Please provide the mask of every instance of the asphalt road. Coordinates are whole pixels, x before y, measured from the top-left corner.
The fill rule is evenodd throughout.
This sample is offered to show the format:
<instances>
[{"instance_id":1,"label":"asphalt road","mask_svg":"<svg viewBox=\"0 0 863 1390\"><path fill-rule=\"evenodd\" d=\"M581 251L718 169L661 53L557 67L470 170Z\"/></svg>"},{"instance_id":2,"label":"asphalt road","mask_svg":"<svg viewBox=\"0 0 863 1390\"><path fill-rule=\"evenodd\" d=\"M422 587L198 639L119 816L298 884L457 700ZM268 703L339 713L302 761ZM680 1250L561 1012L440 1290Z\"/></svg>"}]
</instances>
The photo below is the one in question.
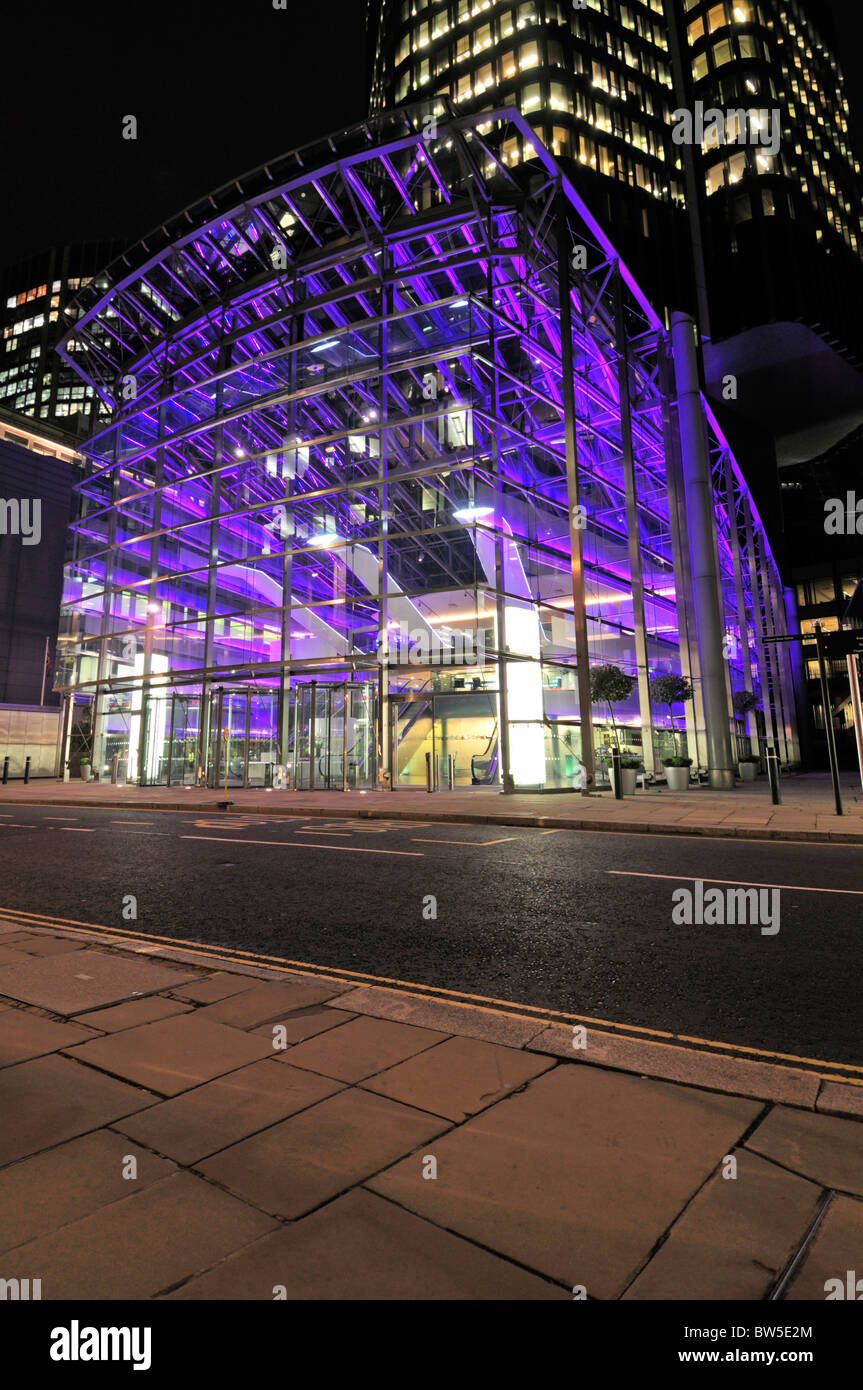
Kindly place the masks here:
<instances>
[{"instance_id":1,"label":"asphalt road","mask_svg":"<svg viewBox=\"0 0 863 1390\"><path fill-rule=\"evenodd\" d=\"M863 1064L860 964L863 933L863 850L855 847L420 823L273 818L27 805L0 814L0 907L239 949L570 1012L584 1016L831 1061ZM760 925L679 925L672 920L672 893L697 879L780 886L778 932L767 935ZM137 898L137 922L123 921L126 895ZM423 916L428 897L436 898L437 918Z\"/></svg>"}]
</instances>

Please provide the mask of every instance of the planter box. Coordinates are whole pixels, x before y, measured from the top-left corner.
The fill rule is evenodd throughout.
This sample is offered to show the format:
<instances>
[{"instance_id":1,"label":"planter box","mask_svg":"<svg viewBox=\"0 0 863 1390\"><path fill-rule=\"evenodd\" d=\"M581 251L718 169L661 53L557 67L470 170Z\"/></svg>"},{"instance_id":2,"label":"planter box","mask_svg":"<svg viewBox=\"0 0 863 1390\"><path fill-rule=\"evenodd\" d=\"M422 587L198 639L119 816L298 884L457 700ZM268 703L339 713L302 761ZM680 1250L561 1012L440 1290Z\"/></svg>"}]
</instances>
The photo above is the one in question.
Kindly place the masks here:
<instances>
[{"instance_id":1,"label":"planter box","mask_svg":"<svg viewBox=\"0 0 863 1390\"><path fill-rule=\"evenodd\" d=\"M623 797L636 795L638 771L634 769L621 768L621 785ZM609 770L609 778L613 789L614 787L614 771L611 767Z\"/></svg>"},{"instance_id":2,"label":"planter box","mask_svg":"<svg viewBox=\"0 0 863 1390\"><path fill-rule=\"evenodd\" d=\"M80 767L81 778L84 782L88 782L91 779L92 771L91 765L85 764Z\"/></svg>"},{"instance_id":3,"label":"planter box","mask_svg":"<svg viewBox=\"0 0 863 1390\"><path fill-rule=\"evenodd\" d=\"M760 770L760 764L756 763L748 763L740 762L738 765L739 775L742 781L747 782L754 782L756 779Z\"/></svg>"},{"instance_id":4,"label":"planter box","mask_svg":"<svg viewBox=\"0 0 863 1390\"><path fill-rule=\"evenodd\" d=\"M677 792L684 791L689 788L690 778L690 767L682 767L666 766L664 769L669 790Z\"/></svg>"}]
</instances>

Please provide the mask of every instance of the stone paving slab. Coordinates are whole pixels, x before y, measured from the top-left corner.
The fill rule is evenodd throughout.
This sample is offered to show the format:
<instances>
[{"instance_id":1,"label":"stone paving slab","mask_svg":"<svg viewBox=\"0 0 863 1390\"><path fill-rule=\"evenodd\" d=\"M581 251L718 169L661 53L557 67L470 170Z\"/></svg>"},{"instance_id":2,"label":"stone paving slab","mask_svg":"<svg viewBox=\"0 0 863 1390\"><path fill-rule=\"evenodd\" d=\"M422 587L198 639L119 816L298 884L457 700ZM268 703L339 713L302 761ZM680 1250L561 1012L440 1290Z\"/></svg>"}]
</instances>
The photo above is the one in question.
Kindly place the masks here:
<instances>
[{"instance_id":1,"label":"stone paving slab","mask_svg":"<svg viewBox=\"0 0 863 1390\"><path fill-rule=\"evenodd\" d=\"M277 1058L289 1061L292 1045L306 1040L357 1018L357 1014L334 1008L328 1008L322 1005L316 1005L294 1010L279 1021L280 1036L288 1046L285 1050L277 1050L275 1054ZM264 1034L273 1040L273 1025L265 1025L254 1032Z\"/></svg>"},{"instance_id":2,"label":"stone paving slab","mask_svg":"<svg viewBox=\"0 0 863 1390\"><path fill-rule=\"evenodd\" d=\"M252 1241L277 1224L260 1212L189 1173L181 1172L58 1230L17 1247L9 1274L14 1277L41 1277L43 1299L58 1300L85 1299L114 1300L148 1299L213 1264L220 1258Z\"/></svg>"},{"instance_id":3,"label":"stone paving slab","mask_svg":"<svg viewBox=\"0 0 863 1390\"><path fill-rule=\"evenodd\" d=\"M142 1148L125 1137L103 1129L47 1150L5 1169L0 1180L0 1252L4 1252L24 1242L90 1215L99 1208L124 1199L176 1171L175 1164ZM130 1156L137 1161L137 1175L131 1178Z\"/></svg>"},{"instance_id":4,"label":"stone paving slab","mask_svg":"<svg viewBox=\"0 0 863 1390\"><path fill-rule=\"evenodd\" d=\"M797 1070L789 1066L781 1066L692 1049L663 1042L642 1040L586 1028L585 1047L574 1049L572 1026L554 1024L541 1031L527 1046L529 1050L546 1053L583 1063L615 1067L661 1078L788 1104L813 1107L819 1091L820 1081L814 1073Z\"/></svg>"},{"instance_id":5,"label":"stone paving slab","mask_svg":"<svg viewBox=\"0 0 863 1390\"><path fill-rule=\"evenodd\" d=\"M823 1189L744 1150L736 1149L731 1156L736 1161L736 1177L724 1176L730 1171L727 1159L679 1217L666 1240L623 1295L624 1300L765 1300L814 1221Z\"/></svg>"},{"instance_id":6,"label":"stone paving slab","mask_svg":"<svg viewBox=\"0 0 863 1390\"><path fill-rule=\"evenodd\" d=\"M363 1087L400 1102L431 1111L451 1120L460 1121L497 1102L554 1065L553 1061L475 1039L458 1037L450 1039L364 1082Z\"/></svg>"},{"instance_id":7,"label":"stone paving slab","mask_svg":"<svg viewBox=\"0 0 863 1390\"><path fill-rule=\"evenodd\" d=\"M269 1234L217 1266L213 1271L190 1281L167 1297L173 1300L272 1300L274 1287L282 1286L288 1300L491 1300L524 1301L569 1299L569 1293L366 1191L356 1189L282 1231Z\"/></svg>"},{"instance_id":8,"label":"stone paving slab","mask_svg":"<svg viewBox=\"0 0 863 1390\"><path fill-rule=\"evenodd\" d=\"M0 994L69 1017L92 1010L98 1006L122 1002L132 996L153 993L197 978L200 972L150 961L134 960L109 952L86 949L72 953L51 956L22 963L0 967Z\"/></svg>"},{"instance_id":9,"label":"stone paving slab","mask_svg":"<svg viewBox=\"0 0 863 1390\"><path fill-rule=\"evenodd\" d=\"M14 1122L0 1125L0 1166L102 1126L153 1103L158 1098L144 1090L93 1070L63 1056L47 1056L0 1070L0 1115L14 1118Z\"/></svg>"},{"instance_id":10,"label":"stone paving slab","mask_svg":"<svg viewBox=\"0 0 863 1390\"><path fill-rule=\"evenodd\" d=\"M838 1302L839 1291L834 1283L828 1287L828 1281L839 1281L844 1290L844 1300L860 1301L863 1293L863 1202L843 1195L833 1200L786 1293L787 1301L825 1300L830 1292Z\"/></svg>"},{"instance_id":11,"label":"stone paving slab","mask_svg":"<svg viewBox=\"0 0 863 1390\"><path fill-rule=\"evenodd\" d=\"M454 1004L428 996L420 997L375 986L358 988L342 995L337 1002L337 1007L381 1018L387 1018L442 1032L474 1037L512 1047L523 1047L543 1030L544 1023L485 1009Z\"/></svg>"},{"instance_id":12,"label":"stone paving slab","mask_svg":"<svg viewBox=\"0 0 863 1390\"><path fill-rule=\"evenodd\" d=\"M863 1119L863 1086L858 1085L840 1084L830 1081L825 1081L817 1098L816 1110L820 1112L859 1119Z\"/></svg>"},{"instance_id":13,"label":"stone paving slab","mask_svg":"<svg viewBox=\"0 0 863 1390\"><path fill-rule=\"evenodd\" d=\"M172 995L182 1000L196 1003L209 1004L240 993L253 987L254 979L224 972L217 972L196 982L181 986L171 991Z\"/></svg>"},{"instance_id":14,"label":"stone paving slab","mask_svg":"<svg viewBox=\"0 0 863 1390\"><path fill-rule=\"evenodd\" d=\"M62 1048L100 1036L93 1028L65 1022L58 1023L18 1008L11 1008L4 1011L0 1017L0 1068L57 1051Z\"/></svg>"},{"instance_id":15,"label":"stone paving slab","mask_svg":"<svg viewBox=\"0 0 863 1390\"><path fill-rule=\"evenodd\" d=\"M347 1090L197 1165L200 1172L265 1211L284 1218L296 1218L441 1134L449 1126L440 1119L359 1090ZM408 1160L418 1174L422 1168L419 1154Z\"/></svg>"},{"instance_id":16,"label":"stone paving slab","mask_svg":"<svg viewBox=\"0 0 863 1390\"><path fill-rule=\"evenodd\" d=\"M83 1014L76 1015L76 1022L97 1030L110 1033L123 1030L191 1011L193 1005L178 1000L157 995Z\"/></svg>"},{"instance_id":17,"label":"stone paving slab","mask_svg":"<svg viewBox=\"0 0 863 1390\"><path fill-rule=\"evenodd\" d=\"M228 1147L342 1090L340 1083L291 1066L277 1066L270 1060L261 1060L115 1123L114 1128L187 1165Z\"/></svg>"},{"instance_id":18,"label":"stone paving slab","mask_svg":"<svg viewBox=\"0 0 863 1390\"><path fill-rule=\"evenodd\" d=\"M73 938L41 937L29 935L9 938L7 943L29 956L48 957L55 955L62 955L81 950L83 946L79 940Z\"/></svg>"},{"instance_id":19,"label":"stone paving slab","mask_svg":"<svg viewBox=\"0 0 863 1390\"><path fill-rule=\"evenodd\" d=\"M4 965L26 961L33 957L22 951L12 948L8 948L0 947L0 965Z\"/></svg>"},{"instance_id":20,"label":"stone paving slab","mask_svg":"<svg viewBox=\"0 0 863 1390\"><path fill-rule=\"evenodd\" d=\"M438 1164L436 1181L426 1181L415 1157L368 1181L366 1185L409 1209L569 1287L584 1286L589 1297L618 1298L676 1216L751 1124L759 1110L757 1103L581 1067L558 1067L529 1084L525 1091L496 1105L428 1145Z\"/></svg>"},{"instance_id":21,"label":"stone paving slab","mask_svg":"<svg viewBox=\"0 0 863 1390\"><path fill-rule=\"evenodd\" d=\"M171 1096L267 1056L269 1049L265 1039L245 1035L239 1031L203 1018L200 1013L169 1018L105 1036L69 1049L70 1056L166 1096Z\"/></svg>"},{"instance_id":22,"label":"stone paving slab","mask_svg":"<svg viewBox=\"0 0 863 1390\"><path fill-rule=\"evenodd\" d=\"M447 1034L391 1021L367 1017L358 1017L341 1027L318 1035L291 1048L283 1057L293 1066L304 1067L346 1082L358 1082L444 1041Z\"/></svg>"},{"instance_id":23,"label":"stone paving slab","mask_svg":"<svg viewBox=\"0 0 863 1390\"><path fill-rule=\"evenodd\" d=\"M252 983L250 987L201 1008L197 1016L240 1029L252 1029L266 1023L279 1021L294 1009L320 1003L343 994L348 987L344 985L316 983L305 980L290 980L283 983Z\"/></svg>"},{"instance_id":24,"label":"stone paving slab","mask_svg":"<svg viewBox=\"0 0 863 1390\"><path fill-rule=\"evenodd\" d=\"M793 1297L824 1298L824 1280L863 1267L861 1095L863 1088L803 1070L589 1029L587 1054L572 1049L572 1027L450 1000L240 962L177 964L182 949L130 937L113 948L77 937L78 950L3 967L75 975L90 955L109 959L104 977L122 996L81 1010L77 985L68 1000L72 1013L0 998L0 1061L4 1033L14 1053L0 1072L0 1243L11 1245L3 1277L42 1278L44 1298L267 1298L280 1283L290 1298L571 1299L575 1284L595 1298L765 1298L786 1266L794 1269ZM161 988L138 993L141 971L165 971ZM811 1244L805 1244L826 1190L832 1202ZM285 1050L274 1050L273 1007L288 1036ZM52 1050L16 1061L14 1047ZM722 1176L729 1154L738 1162L736 1179ZM135 1179L122 1176L130 1157L138 1163ZM30 941L53 935L34 927Z\"/></svg>"},{"instance_id":25,"label":"stone paving slab","mask_svg":"<svg viewBox=\"0 0 863 1390\"><path fill-rule=\"evenodd\" d=\"M770 1112L747 1140L748 1148L795 1172L810 1178L824 1186L863 1196L863 1126L851 1120L782 1107ZM861 1275L863 1275L863 1258L861 1258Z\"/></svg>"}]
</instances>

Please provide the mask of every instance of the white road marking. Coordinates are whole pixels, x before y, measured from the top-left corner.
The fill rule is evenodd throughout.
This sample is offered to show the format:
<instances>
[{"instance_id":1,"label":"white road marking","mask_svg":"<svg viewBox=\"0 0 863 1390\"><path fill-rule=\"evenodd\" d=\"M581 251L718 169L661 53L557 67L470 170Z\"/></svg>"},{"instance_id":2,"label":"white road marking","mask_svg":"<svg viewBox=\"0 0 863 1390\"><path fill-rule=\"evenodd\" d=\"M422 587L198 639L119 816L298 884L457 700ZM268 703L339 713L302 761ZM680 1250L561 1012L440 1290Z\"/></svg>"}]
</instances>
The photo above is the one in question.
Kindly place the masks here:
<instances>
[{"instance_id":1,"label":"white road marking","mask_svg":"<svg viewBox=\"0 0 863 1390\"><path fill-rule=\"evenodd\" d=\"M238 840L227 837L193 836L186 835L179 838L194 840L202 840L226 842L235 845L265 845L271 847L326 849L335 852L364 853L405 857L425 857L420 852L394 851L353 847L342 847L327 845L319 845L308 842L296 842L272 840L250 840L246 841Z\"/></svg>"},{"instance_id":2,"label":"white road marking","mask_svg":"<svg viewBox=\"0 0 863 1390\"><path fill-rule=\"evenodd\" d=\"M295 833L302 834L323 833L329 836L350 838L350 832L318 830L304 830L300 829Z\"/></svg>"},{"instance_id":3,"label":"white road marking","mask_svg":"<svg viewBox=\"0 0 863 1390\"><path fill-rule=\"evenodd\" d=\"M95 827L91 828L68 826L60 827L68 832L77 833L95 833Z\"/></svg>"},{"instance_id":4,"label":"white road marking","mask_svg":"<svg viewBox=\"0 0 863 1390\"><path fill-rule=\"evenodd\" d=\"M491 845L507 842L517 839L519 837L505 837L491 841L479 842L467 840L460 841L445 839L441 839L434 837L411 837L412 842L423 843L438 843L450 845L457 845L463 847L485 847Z\"/></svg>"},{"instance_id":5,"label":"white road marking","mask_svg":"<svg viewBox=\"0 0 863 1390\"><path fill-rule=\"evenodd\" d=\"M152 822L146 822L118 820L114 820L109 823L115 824L130 825L144 825L144 826L152 824Z\"/></svg>"},{"instance_id":6,"label":"white road marking","mask_svg":"<svg viewBox=\"0 0 863 1390\"><path fill-rule=\"evenodd\" d=\"M635 876L675 881L715 883L732 885L739 887L749 887L828 893L863 896L863 890L852 890L833 888L824 888L799 885L758 883L739 880L722 880L703 875L681 874L657 874L629 871L618 871L610 870L606 873L618 876Z\"/></svg>"}]
</instances>

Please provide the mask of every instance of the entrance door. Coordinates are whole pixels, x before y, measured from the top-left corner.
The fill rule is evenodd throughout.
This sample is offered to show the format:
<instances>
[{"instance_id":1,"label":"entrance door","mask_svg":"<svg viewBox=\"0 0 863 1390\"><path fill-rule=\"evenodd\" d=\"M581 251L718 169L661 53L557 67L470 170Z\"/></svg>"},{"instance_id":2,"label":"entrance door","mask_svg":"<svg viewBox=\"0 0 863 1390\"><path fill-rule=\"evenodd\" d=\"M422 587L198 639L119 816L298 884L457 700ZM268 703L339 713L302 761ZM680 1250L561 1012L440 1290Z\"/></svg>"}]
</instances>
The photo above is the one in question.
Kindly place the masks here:
<instances>
[{"instance_id":1,"label":"entrance door","mask_svg":"<svg viewBox=\"0 0 863 1390\"><path fill-rule=\"evenodd\" d=\"M294 750L293 785L300 790L367 790L375 787L377 774L377 750L375 736L375 707L374 686L364 684L311 682L297 686L294 703Z\"/></svg>"},{"instance_id":2,"label":"entrance door","mask_svg":"<svg viewBox=\"0 0 863 1390\"><path fill-rule=\"evenodd\" d=\"M249 700L247 692L222 691L213 693L209 737L208 772L208 785L218 788L237 788L246 786L249 734Z\"/></svg>"},{"instance_id":3,"label":"entrance door","mask_svg":"<svg viewBox=\"0 0 863 1390\"><path fill-rule=\"evenodd\" d=\"M168 769L168 785L175 786L195 785L197 776L196 762L201 710L201 698L197 695L178 695L173 696L171 722L170 751Z\"/></svg>"}]
</instances>

